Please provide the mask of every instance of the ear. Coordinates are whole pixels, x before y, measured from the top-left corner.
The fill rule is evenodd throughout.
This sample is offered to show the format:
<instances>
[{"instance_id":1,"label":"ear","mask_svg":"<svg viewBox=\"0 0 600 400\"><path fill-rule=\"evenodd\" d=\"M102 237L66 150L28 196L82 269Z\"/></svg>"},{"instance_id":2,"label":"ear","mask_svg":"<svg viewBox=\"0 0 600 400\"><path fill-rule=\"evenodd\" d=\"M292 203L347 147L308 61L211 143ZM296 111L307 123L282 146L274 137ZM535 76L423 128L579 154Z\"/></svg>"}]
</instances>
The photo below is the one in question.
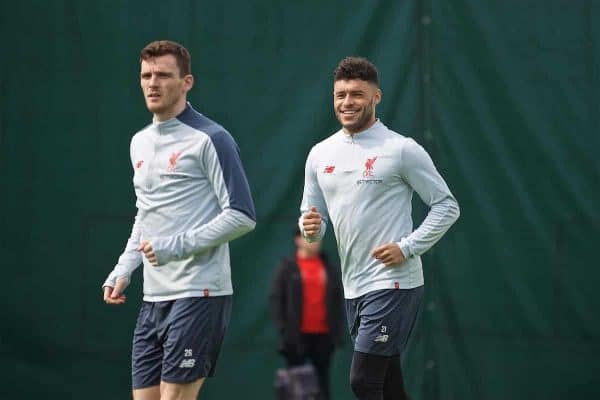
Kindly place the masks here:
<instances>
[{"instance_id":1,"label":"ear","mask_svg":"<svg viewBox=\"0 0 600 400\"><path fill-rule=\"evenodd\" d=\"M190 91L192 88L194 84L194 79L192 75L190 73L183 78L184 80L183 90L186 92Z\"/></svg>"},{"instance_id":2,"label":"ear","mask_svg":"<svg viewBox=\"0 0 600 400\"><path fill-rule=\"evenodd\" d=\"M382 99L382 92L380 88L376 88L376 90L374 96L374 104L376 105L380 103Z\"/></svg>"}]
</instances>

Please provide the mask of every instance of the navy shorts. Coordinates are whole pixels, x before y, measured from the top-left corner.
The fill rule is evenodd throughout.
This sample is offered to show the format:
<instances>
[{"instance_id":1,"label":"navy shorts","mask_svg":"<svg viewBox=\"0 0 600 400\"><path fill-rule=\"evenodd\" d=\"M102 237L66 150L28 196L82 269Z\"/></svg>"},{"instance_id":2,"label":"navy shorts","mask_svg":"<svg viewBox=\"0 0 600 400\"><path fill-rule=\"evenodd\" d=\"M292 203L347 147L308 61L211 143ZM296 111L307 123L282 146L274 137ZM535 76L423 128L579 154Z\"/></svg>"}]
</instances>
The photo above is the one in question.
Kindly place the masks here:
<instances>
[{"instance_id":1,"label":"navy shorts","mask_svg":"<svg viewBox=\"0 0 600 400\"><path fill-rule=\"evenodd\" d=\"M209 377L213 375L224 336L230 320L232 296L194 297L158 302L142 302L134 333L132 351L132 385L134 389L139 389L159 385L161 381L172 383L190 383L202 377Z\"/></svg>"},{"instance_id":2,"label":"navy shorts","mask_svg":"<svg viewBox=\"0 0 600 400\"><path fill-rule=\"evenodd\" d=\"M422 299L424 287L420 286L412 289L386 289L373 291L354 299L345 299L348 325L355 351L382 356L394 356L402 353L415 322Z\"/></svg>"}]
</instances>

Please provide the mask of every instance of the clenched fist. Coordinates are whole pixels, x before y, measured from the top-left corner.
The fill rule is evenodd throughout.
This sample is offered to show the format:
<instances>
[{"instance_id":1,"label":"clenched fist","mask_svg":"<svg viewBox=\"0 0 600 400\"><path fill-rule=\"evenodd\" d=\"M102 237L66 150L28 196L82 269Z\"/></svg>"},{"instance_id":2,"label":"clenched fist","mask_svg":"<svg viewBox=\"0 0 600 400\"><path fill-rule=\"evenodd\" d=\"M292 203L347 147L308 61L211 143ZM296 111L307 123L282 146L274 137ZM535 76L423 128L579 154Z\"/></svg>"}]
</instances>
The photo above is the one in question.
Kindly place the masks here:
<instances>
[{"instance_id":1,"label":"clenched fist","mask_svg":"<svg viewBox=\"0 0 600 400\"><path fill-rule=\"evenodd\" d=\"M126 296L122 293L126 286L127 286L128 280L127 278L122 278L117 280L114 288L110 286L105 286L103 295L105 303L114 305L123 304L126 300Z\"/></svg>"},{"instance_id":2,"label":"clenched fist","mask_svg":"<svg viewBox=\"0 0 600 400\"><path fill-rule=\"evenodd\" d=\"M140 243L140 244L137 250L143 253L146 258L147 258L151 265L156 266L158 266L157 258L151 243L149 241L145 240Z\"/></svg>"},{"instance_id":3,"label":"clenched fist","mask_svg":"<svg viewBox=\"0 0 600 400\"><path fill-rule=\"evenodd\" d=\"M317 211L316 207L312 206L309 211L303 214L303 226L305 234L308 237L313 236L319 233L321 228L321 214Z\"/></svg>"}]
</instances>

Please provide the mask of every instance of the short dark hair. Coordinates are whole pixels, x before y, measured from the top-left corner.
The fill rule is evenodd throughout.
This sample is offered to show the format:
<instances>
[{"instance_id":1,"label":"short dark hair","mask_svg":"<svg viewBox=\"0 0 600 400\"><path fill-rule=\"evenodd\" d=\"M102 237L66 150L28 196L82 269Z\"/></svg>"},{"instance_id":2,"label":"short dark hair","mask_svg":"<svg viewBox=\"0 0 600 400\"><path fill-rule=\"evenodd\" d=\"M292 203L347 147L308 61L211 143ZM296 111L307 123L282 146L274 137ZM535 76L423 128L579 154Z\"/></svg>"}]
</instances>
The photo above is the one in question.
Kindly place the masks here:
<instances>
[{"instance_id":1,"label":"short dark hair","mask_svg":"<svg viewBox=\"0 0 600 400\"><path fill-rule=\"evenodd\" d=\"M172 55L176 58L177 65L180 71L180 76L182 77L191 73L191 57L187 49L179 43L167 40L161 40L157 41L154 41L145 46L140 53L140 62L146 60L166 55Z\"/></svg>"},{"instance_id":2,"label":"short dark hair","mask_svg":"<svg viewBox=\"0 0 600 400\"><path fill-rule=\"evenodd\" d=\"M365 58L352 56L353 57L347 57L341 60L334 71L334 81L359 79L368 82L372 83L379 87L379 81L377 68L372 62Z\"/></svg>"}]
</instances>

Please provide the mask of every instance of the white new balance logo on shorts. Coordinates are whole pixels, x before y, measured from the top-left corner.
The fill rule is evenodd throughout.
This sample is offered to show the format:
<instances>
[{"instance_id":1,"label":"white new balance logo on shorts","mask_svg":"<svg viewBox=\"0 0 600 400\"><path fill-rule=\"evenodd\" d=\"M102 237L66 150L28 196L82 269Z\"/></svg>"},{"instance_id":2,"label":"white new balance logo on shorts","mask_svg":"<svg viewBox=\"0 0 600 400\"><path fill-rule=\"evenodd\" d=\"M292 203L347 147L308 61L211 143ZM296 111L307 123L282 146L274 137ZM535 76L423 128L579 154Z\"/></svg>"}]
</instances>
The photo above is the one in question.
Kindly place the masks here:
<instances>
[{"instance_id":1,"label":"white new balance logo on shorts","mask_svg":"<svg viewBox=\"0 0 600 400\"><path fill-rule=\"evenodd\" d=\"M376 342L380 342L384 343L388 341L389 337L389 335L385 333L387 333L387 326L381 326L380 330L381 334L380 334L373 340Z\"/></svg>"},{"instance_id":2,"label":"white new balance logo on shorts","mask_svg":"<svg viewBox=\"0 0 600 400\"><path fill-rule=\"evenodd\" d=\"M179 368L193 368L195 365L195 359L184 359L180 364Z\"/></svg>"},{"instance_id":3,"label":"white new balance logo on shorts","mask_svg":"<svg viewBox=\"0 0 600 400\"><path fill-rule=\"evenodd\" d=\"M388 341L389 337L389 335L385 334L380 334L373 340L376 342L380 342L384 343Z\"/></svg>"}]
</instances>

